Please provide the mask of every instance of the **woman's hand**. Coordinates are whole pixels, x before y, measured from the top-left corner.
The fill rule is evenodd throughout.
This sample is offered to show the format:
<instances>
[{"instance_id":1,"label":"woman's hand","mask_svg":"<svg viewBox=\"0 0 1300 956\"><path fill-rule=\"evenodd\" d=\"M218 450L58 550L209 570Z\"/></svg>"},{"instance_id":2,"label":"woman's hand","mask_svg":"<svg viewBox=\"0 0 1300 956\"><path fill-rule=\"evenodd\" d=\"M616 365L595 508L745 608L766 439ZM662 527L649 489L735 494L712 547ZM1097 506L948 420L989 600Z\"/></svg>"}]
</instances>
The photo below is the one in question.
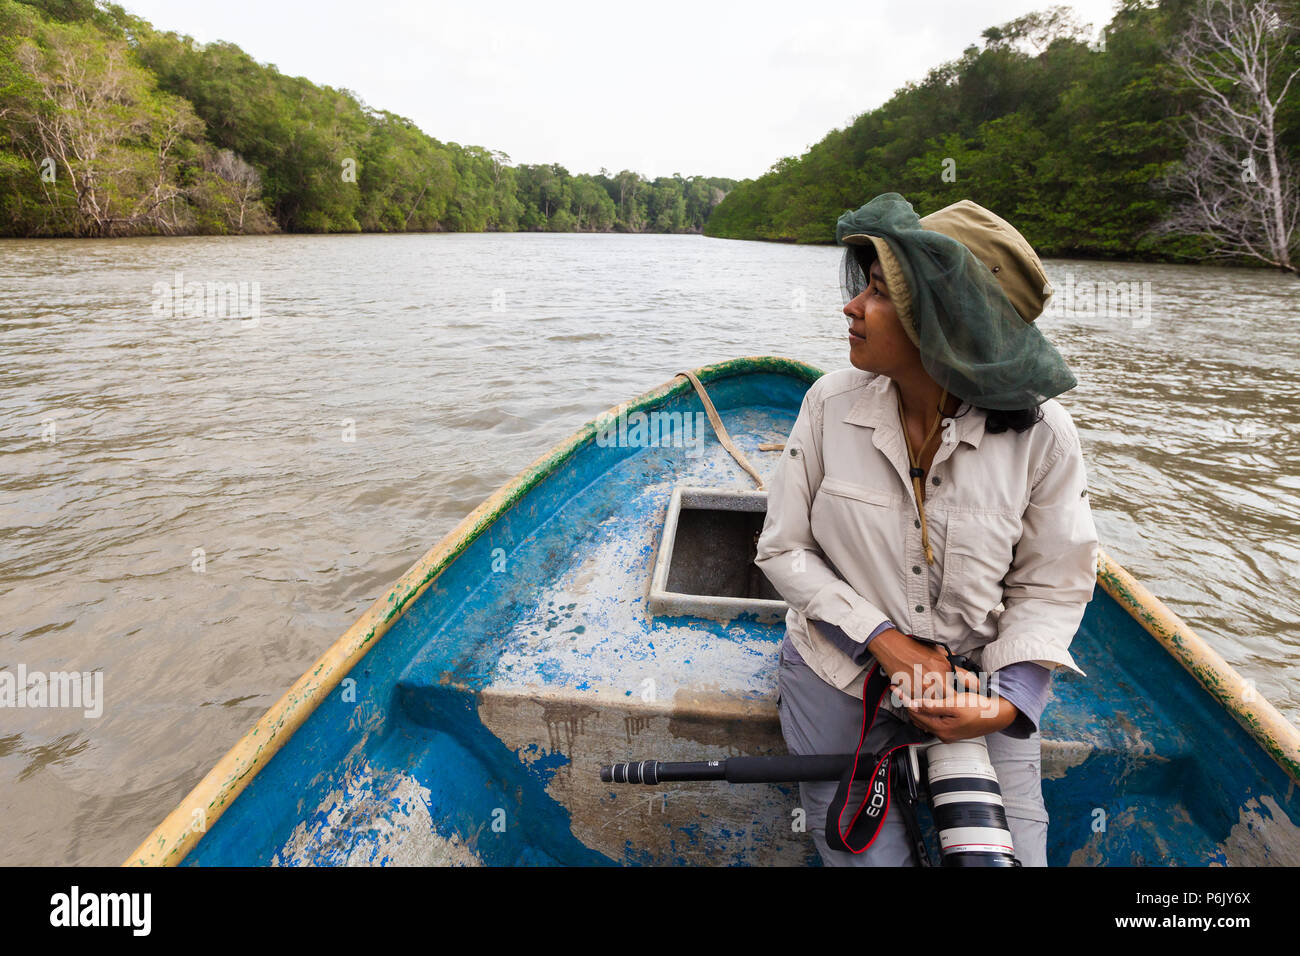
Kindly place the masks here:
<instances>
[{"instance_id":1,"label":"woman's hand","mask_svg":"<svg viewBox=\"0 0 1300 956\"><path fill-rule=\"evenodd\" d=\"M1000 696L980 694L979 679L971 672L957 668L955 681L943 683L944 693L941 697L926 696L915 698L903 693L899 695L913 723L945 743L983 736L1003 730L1017 718L1019 711L1014 705Z\"/></svg>"},{"instance_id":2,"label":"woman's hand","mask_svg":"<svg viewBox=\"0 0 1300 956\"><path fill-rule=\"evenodd\" d=\"M908 697L920 697L923 687L947 679L940 676L952 672L946 653L940 646L919 641L893 628L881 633L870 642L869 650L890 677L891 684Z\"/></svg>"}]
</instances>

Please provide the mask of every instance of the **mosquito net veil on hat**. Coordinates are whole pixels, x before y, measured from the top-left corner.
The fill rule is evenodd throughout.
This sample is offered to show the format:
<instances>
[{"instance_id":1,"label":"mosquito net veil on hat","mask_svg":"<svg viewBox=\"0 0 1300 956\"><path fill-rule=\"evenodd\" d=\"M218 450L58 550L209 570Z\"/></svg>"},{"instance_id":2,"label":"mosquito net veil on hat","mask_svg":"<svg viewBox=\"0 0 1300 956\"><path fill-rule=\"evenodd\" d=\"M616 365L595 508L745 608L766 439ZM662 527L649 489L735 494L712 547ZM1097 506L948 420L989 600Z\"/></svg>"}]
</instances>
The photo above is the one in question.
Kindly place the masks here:
<instances>
[{"instance_id":1,"label":"mosquito net veil on hat","mask_svg":"<svg viewBox=\"0 0 1300 956\"><path fill-rule=\"evenodd\" d=\"M879 257L891 299L907 334L918 347L925 372L950 393L977 407L1005 410L1031 408L1070 389L1078 384L1063 358L1032 322L1041 313L1050 289L1037 256L1017 230L987 210L966 199L920 220L910 203L897 193L884 193L857 210L839 217L836 228L836 241L846 246L841 266L841 286L846 304L867 286L870 263Z\"/></svg>"}]
</instances>

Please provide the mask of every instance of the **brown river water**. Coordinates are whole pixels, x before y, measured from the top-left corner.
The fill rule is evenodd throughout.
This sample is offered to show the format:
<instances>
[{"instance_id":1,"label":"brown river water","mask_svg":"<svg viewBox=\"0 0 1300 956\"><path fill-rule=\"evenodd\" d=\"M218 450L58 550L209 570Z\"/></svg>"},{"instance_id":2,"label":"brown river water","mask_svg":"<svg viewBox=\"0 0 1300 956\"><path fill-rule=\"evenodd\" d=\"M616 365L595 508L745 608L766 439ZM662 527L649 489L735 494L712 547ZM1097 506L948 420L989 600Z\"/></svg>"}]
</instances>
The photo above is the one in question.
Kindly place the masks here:
<instances>
[{"instance_id":1,"label":"brown river water","mask_svg":"<svg viewBox=\"0 0 1300 956\"><path fill-rule=\"evenodd\" d=\"M420 555L501 484L587 420L688 368L748 353L792 356L829 370L848 364L834 249L718 240L694 236L478 234L0 242L0 670L98 672L103 692L93 709L0 707L0 863L118 864L278 696ZM1296 722L1300 716L1300 280L1258 270L1054 260L1046 263L1058 295L1040 324L1069 360L1081 385L1062 398L1083 438L1101 544ZM190 283L234 283L230 296L189 293Z\"/></svg>"}]
</instances>

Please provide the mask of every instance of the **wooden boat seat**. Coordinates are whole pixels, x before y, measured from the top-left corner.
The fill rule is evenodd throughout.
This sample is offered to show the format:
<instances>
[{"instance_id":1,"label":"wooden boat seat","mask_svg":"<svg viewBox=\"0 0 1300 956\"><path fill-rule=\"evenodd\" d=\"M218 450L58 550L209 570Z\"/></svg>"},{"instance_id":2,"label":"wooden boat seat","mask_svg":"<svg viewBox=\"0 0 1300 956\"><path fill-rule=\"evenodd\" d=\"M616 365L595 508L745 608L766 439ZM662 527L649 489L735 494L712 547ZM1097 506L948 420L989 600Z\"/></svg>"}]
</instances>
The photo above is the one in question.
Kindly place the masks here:
<instances>
[{"instance_id":1,"label":"wooden boat seat","mask_svg":"<svg viewBox=\"0 0 1300 956\"><path fill-rule=\"evenodd\" d=\"M432 683L413 679L409 673L397 686L397 701L405 717L422 726L455 732L453 715L474 711L484 726L521 755L561 756L576 764L587 761L592 769L604 763L636 759L691 760L742 754L756 755L785 753L774 693L764 696L731 695L706 686L678 691L671 701L645 701L625 691L594 688L579 690L541 685L474 689L443 676ZM1086 679L1058 677L1043 725L1042 768L1044 780L1058 779L1090 759L1141 788L1145 779L1152 792L1167 792L1174 780L1190 769L1194 746L1173 721L1133 709L1134 698L1117 690L1129 711L1112 710L1103 721L1097 718L1098 703L1105 698L1086 688ZM654 751L642 753L636 742L644 732Z\"/></svg>"}]
</instances>

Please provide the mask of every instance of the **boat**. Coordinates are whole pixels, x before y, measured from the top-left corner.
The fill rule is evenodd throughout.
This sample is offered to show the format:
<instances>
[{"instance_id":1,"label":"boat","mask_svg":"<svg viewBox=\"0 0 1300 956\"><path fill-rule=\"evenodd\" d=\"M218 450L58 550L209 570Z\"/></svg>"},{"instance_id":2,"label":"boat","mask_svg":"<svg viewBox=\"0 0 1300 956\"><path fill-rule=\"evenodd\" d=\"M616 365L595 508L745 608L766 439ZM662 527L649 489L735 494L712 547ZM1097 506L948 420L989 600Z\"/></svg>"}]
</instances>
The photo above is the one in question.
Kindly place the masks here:
<instances>
[{"instance_id":1,"label":"boat","mask_svg":"<svg viewBox=\"0 0 1300 956\"><path fill-rule=\"evenodd\" d=\"M791 823L799 813L797 784L618 786L600 782L599 767L639 756L674 761L785 754L774 702L784 604L751 562L765 507L764 476L772 475L806 389L823 373L800 361L762 356L732 359L684 372L584 425L487 498L375 602L248 731L125 862L131 865L804 865L818 862L811 838ZM1300 864L1300 733L1200 638L1103 551L1094 595L1070 650L1089 677L1058 673L1043 723L1043 792L1050 817L1048 857L1051 866Z\"/></svg>"}]
</instances>

